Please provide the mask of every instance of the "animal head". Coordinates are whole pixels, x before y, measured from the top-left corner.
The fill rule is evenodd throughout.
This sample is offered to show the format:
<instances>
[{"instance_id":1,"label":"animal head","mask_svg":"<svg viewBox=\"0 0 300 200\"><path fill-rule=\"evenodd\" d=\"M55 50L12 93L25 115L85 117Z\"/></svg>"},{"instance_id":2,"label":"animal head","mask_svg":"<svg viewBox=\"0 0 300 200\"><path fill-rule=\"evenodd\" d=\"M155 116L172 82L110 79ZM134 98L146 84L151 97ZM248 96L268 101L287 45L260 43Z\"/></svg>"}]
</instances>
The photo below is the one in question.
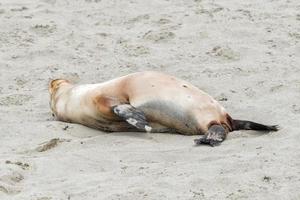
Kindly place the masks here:
<instances>
[{"instance_id":1,"label":"animal head","mask_svg":"<svg viewBox=\"0 0 300 200\"><path fill-rule=\"evenodd\" d=\"M70 85L70 82L68 80L62 79L54 79L56 80L51 80L49 84L49 88L48 88L50 95L50 103L49 101L50 107L54 116L56 115L56 110L55 106L58 96L56 94L59 94L60 92L58 93L59 89L66 85Z\"/></svg>"},{"instance_id":2,"label":"animal head","mask_svg":"<svg viewBox=\"0 0 300 200\"><path fill-rule=\"evenodd\" d=\"M65 83L71 83L67 80L63 79L54 79L56 80L51 80L49 86L49 91L50 95L52 95L56 93L56 92L59 88L59 87Z\"/></svg>"}]
</instances>

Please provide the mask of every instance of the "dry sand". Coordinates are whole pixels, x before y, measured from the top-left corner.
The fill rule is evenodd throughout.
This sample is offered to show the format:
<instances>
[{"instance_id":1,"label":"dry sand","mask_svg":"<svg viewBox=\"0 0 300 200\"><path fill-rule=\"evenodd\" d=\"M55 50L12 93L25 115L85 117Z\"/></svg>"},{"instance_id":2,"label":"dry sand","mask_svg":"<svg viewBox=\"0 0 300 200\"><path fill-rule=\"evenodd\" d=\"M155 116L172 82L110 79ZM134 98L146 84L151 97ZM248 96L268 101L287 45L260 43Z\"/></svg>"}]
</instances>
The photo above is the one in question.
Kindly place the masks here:
<instances>
[{"instance_id":1,"label":"dry sand","mask_svg":"<svg viewBox=\"0 0 300 200\"><path fill-rule=\"evenodd\" d=\"M199 0L123 0L0 0L0 7L0 163L0 199L44 200L69 199L125 200L140 199L279 199L300 200L300 59L300 0L253 0L249 1L233 0L229 1ZM263 134L252 131L243 131L231 133L226 141L219 147L212 148L205 146L193 147L194 137L166 134L117 133L109 134L74 124L68 124L52 120L48 104L47 84L50 78L64 77L79 83L93 83L100 82L122 75L143 70L163 71L189 81L221 101L234 118L249 119L268 124L278 124L283 128L277 133Z\"/></svg>"}]
</instances>

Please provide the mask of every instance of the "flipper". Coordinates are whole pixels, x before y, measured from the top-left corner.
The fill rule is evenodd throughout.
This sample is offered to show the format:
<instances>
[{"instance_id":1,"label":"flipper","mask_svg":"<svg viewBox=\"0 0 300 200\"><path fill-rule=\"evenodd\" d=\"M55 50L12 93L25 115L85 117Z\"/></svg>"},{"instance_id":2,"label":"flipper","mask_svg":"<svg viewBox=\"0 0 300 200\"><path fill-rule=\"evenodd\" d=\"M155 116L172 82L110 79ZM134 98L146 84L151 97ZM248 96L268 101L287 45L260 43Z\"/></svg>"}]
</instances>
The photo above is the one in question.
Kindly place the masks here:
<instances>
[{"instance_id":1,"label":"flipper","mask_svg":"<svg viewBox=\"0 0 300 200\"><path fill-rule=\"evenodd\" d=\"M223 126L219 125L212 125L209 129L206 134L199 139L195 139L194 141L196 145L205 144L212 146L214 146L218 145L223 141L225 140L227 134L225 129Z\"/></svg>"},{"instance_id":2,"label":"flipper","mask_svg":"<svg viewBox=\"0 0 300 200\"><path fill-rule=\"evenodd\" d=\"M151 132L152 128L151 127L147 121L144 112L136 108L129 104L121 104L112 107L113 112L122 119L126 121L128 123L132 125L140 130L148 132Z\"/></svg>"},{"instance_id":3,"label":"flipper","mask_svg":"<svg viewBox=\"0 0 300 200\"><path fill-rule=\"evenodd\" d=\"M267 131L277 131L279 130L279 126L277 125L271 125L273 126L261 124L255 122L242 120L234 120L233 118L232 122L233 126L233 130L250 130Z\"/></svg>"}]
</instances>

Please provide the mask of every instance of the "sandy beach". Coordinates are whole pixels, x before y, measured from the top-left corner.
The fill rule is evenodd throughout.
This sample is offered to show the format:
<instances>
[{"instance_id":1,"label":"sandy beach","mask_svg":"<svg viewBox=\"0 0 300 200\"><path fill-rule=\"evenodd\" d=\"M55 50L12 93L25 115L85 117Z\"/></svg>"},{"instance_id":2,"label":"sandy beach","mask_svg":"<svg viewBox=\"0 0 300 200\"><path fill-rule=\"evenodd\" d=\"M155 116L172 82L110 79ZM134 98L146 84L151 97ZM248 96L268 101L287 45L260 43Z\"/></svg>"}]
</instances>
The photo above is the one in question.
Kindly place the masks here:
<instances>
[{"instance_id":1,"label":"sandy beach","mask_svg":"<svg viewBox=\"0 0 300 200\"><path fill-rule=\"evenodd\" d=\"M0 0L0 193L0 199L41 200L139 200L176 199L180 200L209 199L213 200L220 199L269 199L300 200L300 8L299 0L231 1L223 0L155 0L149 1L131 0ZM79 125L55 121L51 115L48 90L49 79L65 78L79 84L101 82L130 73L145 70L152 70L164 72L188 81L211 95L221 103L234 118L251 120L267 124L279 124L282 130L267 134L251 131L231 132L226 141L217 147L194 146L193 140L199 136L187 136L172 134L106 133Z\"/></svg>"}]
</instances>

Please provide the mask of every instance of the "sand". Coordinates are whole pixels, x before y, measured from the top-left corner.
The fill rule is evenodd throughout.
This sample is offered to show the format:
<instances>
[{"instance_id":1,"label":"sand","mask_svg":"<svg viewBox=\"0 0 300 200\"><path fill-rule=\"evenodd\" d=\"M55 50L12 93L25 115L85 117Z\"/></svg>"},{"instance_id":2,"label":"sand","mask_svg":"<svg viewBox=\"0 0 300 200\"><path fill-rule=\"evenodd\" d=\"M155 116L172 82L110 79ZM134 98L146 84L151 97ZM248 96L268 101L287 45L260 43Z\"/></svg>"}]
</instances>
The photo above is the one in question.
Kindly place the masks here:
<instances>
[{"instance_id":1,"label":"sand","mask_svg":"<svg viewBox=\"0 0 300 200\"><path fill-rule=\"evenodd\" d=\"M61 200L102 199L106 200L157 199L277 199L300 200L300 102L300 5L298 0L257 0L247 1L233 0L229 1L197 0L132 0L128 1L106 0L0 0L0 195L0 199L43 200ZM82 126L55 121L51 116L47 86L51 78L67 78L77 83L96 83L133 72L144 70L154 70L168 73L188 81L207 92L220 101L234 118L247 119L269 124L278 124L283 128L278 132L264 134L253 131L240 131L231 133L223 144L213 148L206 146L194 147L193 140L198 136L186 136L171 134L116 133L109 134Z\"/></svg>"}]
</instances>

